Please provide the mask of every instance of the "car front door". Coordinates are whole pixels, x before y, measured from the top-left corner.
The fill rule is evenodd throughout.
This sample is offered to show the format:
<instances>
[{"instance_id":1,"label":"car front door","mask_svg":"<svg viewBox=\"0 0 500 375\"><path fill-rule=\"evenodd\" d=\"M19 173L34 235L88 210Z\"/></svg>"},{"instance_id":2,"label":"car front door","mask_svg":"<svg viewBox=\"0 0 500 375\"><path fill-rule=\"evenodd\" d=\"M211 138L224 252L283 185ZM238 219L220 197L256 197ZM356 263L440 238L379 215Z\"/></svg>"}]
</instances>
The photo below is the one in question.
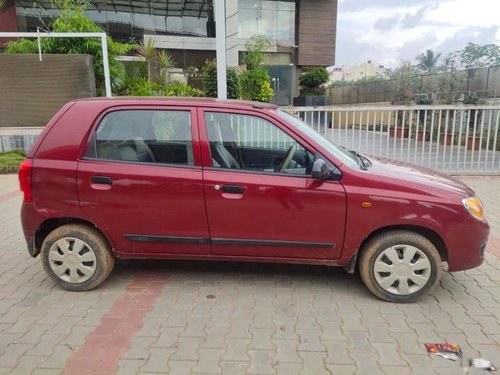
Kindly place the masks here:
<instances>
[{"instance_id":1,"label":"car front door","mask_svg":"<svg viewBox=\"0 0 500 375\"><path fill-rule=\"evenodd\" d=\"M281 124L265 114L247 111L200 109L199 115L204 171L204 189L213 255L225 256L319 259L335 259L340 257L343 242L346 212L346 195L343 187L337 180L321 181L310 177L315 150L303 140L293 135Z\"/></svg>"},{"instance_id":2,"label":"car front door","mask_svg":"<svg viewBox=\"0 0 500 375\"><path fill-rule=\"evenodd\" d=\"M85 155L79 162L77 175L79 200L82 211L108 234L119 251L128 255L167 254L210 254L210 247L203 191L201 161L196 124L196 111L190 108L174 107L130 107L126 108L112 109L100 117L94 126Z\"/></svg>"}]
</instances>

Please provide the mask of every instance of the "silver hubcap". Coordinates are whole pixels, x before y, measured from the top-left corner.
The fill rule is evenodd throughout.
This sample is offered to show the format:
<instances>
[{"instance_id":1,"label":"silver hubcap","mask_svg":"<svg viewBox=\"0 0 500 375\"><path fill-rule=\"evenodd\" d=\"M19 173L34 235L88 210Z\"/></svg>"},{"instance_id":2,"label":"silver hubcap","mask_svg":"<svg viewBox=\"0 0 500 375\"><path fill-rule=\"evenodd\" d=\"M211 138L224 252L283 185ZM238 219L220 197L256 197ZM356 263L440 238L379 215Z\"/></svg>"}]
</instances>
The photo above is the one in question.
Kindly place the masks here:
<instances>
[{"instance_id":1,"label":"silver hubcap","mask_svg":"<svg viewBox=\"0 0 500 375\"><path fill-rule=\"evenodd\" d=\"M389 247L382 251L376 259L374 265L374 275L377 282L384 290L392 294L401 295L409 295L417 292L427 284L431 276L431 265L427 256L420 250L413 246L402 244Z\"/></svg>"},{"instance_id":2,"label":"silver hubcap","mask_svg":"<svg viewBox=\"0 0 500 375\"><path fill-rule=\"evenodd\" d=\"M51 247L49 251L49 266L57 277L66 282L74 284L82 283L90 279L96 273L97 261L94 250L85 242L77 238L69 237L65 237L56 241Z\"/></svg>"}]
</instances>

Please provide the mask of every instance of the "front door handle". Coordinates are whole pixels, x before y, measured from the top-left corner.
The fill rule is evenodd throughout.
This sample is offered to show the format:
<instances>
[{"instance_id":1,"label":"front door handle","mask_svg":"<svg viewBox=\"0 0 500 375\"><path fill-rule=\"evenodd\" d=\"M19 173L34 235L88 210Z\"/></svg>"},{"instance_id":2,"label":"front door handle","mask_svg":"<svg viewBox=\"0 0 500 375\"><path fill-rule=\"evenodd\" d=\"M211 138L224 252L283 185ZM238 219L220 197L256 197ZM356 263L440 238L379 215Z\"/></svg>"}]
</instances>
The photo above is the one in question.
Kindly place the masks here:
<instances>
[{"instance_id":1,"label":"front door handle","mask_svg":"<svg viewBox=\"0 0 500 375\"><path fill-rule=\"evenodd\" d=\"M227 184L222 186L222 191L227 193L238 194L242 194L244 191L244 187L241 185L235 185Z\"/></svg>"},{"instance_id":2,"label":"front door handle","mask_svg":"<svg viewBox=\"0 0 500 375\"><path fill-rule=\"evenodd\" d=\"M94 184L102 184L111 185L112 183L112 178L107 176L92 176L91 179L91 183Z\"/></svg>"}]
</instances>

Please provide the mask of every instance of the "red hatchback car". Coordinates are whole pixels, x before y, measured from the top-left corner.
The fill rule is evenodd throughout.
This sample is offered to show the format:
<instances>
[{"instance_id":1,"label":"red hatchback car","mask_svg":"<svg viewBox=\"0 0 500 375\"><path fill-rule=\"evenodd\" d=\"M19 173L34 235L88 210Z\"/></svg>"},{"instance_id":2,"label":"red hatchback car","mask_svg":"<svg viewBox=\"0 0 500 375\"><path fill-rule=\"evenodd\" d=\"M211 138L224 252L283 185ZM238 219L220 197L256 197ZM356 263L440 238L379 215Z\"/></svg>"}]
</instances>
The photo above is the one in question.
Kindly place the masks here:
<instances>
[{"instance_id":1,"label":"red hatchback car","mask_svg":"<svg viewBox=\"0 0 500 375\"><path fill-rule=\"evenodd\" d=\"M472 190L460 182L444 175L412 165L366 156L332 144L298 119L274 106L234 101L159 98L155 99L115 98L82 100L68 103L50 121L31 149L19 172L20 186L25 195L21 214L24 233L31 257L40 254L46 271L63 288L74 291L89 290L101 284L111 272L116 258L158 258L303 263L346 267L349 272L354 272L357 266L368 289L378 297L388 301L409 302L427 293L439 282L443 260L451 271L470 269L482 263L489 230L481 203Z\"/></svg>"}]
</instances>

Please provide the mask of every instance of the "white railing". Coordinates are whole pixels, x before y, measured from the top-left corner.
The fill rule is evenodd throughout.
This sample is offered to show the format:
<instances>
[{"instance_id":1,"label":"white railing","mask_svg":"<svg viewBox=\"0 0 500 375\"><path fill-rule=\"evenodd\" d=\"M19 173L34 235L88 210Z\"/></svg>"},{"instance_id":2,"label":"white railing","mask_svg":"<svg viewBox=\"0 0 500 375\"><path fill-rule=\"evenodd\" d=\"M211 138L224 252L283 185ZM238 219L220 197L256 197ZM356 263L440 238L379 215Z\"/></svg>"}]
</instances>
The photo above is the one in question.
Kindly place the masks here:
<instances>
[{"instance_id":1,"label":"white railing","mask_svg":"<svg viewBox=\"0 0 500 375\"><path fill-rule=\"evenodd\" d=\"M30 146L34 143L36 139L39 134L43 129L42 127L0 127L0 152L10 151L15 150L20 150L26 152L28 151Z\"/></svg>"},{"instance_id":2,"label":"white railing","mask_svg":"<svg viewBox=\"0 0 500 375\"><path fill-rule=\"evenodd\" d=\"M384 107L372 106L352 107L287 107L283 109L299 117L332 142L360 152L418 164L454 174L500 174L500 106L396 106Z\"/></svg>"}]
</instances>

